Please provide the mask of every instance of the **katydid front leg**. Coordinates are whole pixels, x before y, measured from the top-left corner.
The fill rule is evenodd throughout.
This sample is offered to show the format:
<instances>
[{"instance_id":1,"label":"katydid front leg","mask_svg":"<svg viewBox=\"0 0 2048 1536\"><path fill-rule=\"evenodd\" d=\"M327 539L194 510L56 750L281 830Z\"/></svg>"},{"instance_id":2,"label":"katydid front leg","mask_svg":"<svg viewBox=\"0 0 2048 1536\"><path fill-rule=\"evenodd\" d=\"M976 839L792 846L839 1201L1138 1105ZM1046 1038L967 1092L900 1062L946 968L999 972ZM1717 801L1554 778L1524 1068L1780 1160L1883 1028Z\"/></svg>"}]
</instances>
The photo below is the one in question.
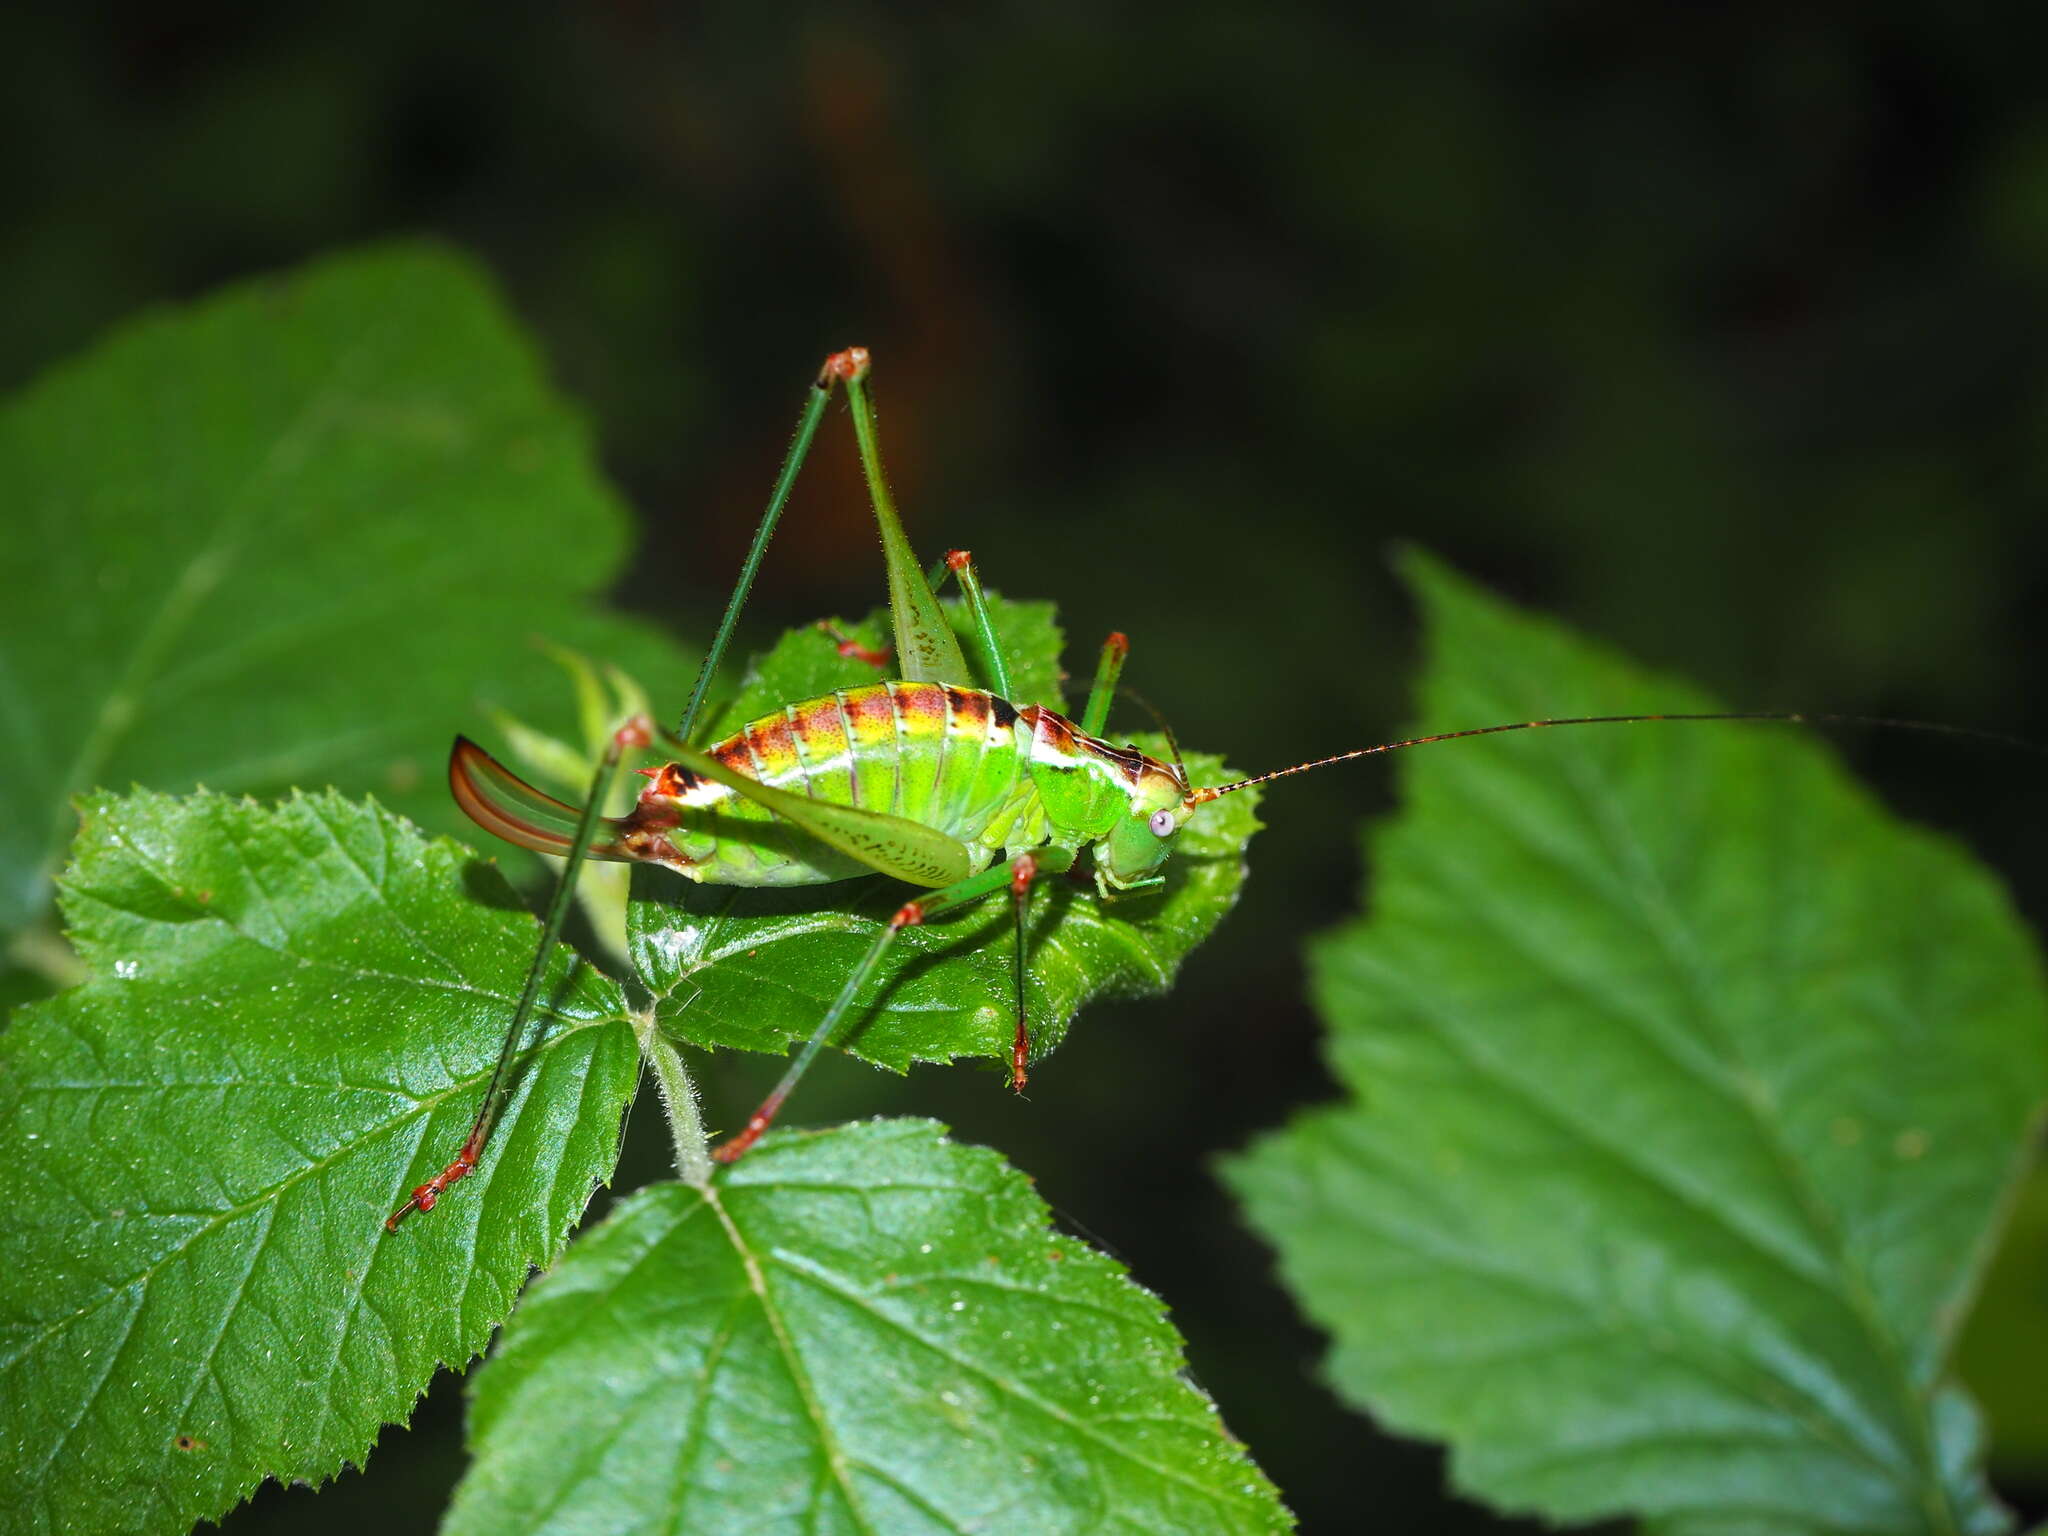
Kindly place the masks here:
<instances>
[{"instance_id":1,"label":"katydid front leg","mask_svg":"<svg viewBox=\"0 0 2048 1536\"><path fill-rule=\"evenodd\" d=\"M730 1164L745 1154L771 1125L783 1104L824 1045L831 1039L854 1001L901 931L966 903L1008 888L1020 914L1017 994L1018 1022L1012 1053L1013 1087L1022 1088L1029 1041L1024 1012L1023 912L1031 882L1039 871L1060 872L1071 866L1075 856L1072 849L1050 846L1018 854L1012 859L901 905L882 929L784 1075L741 1130L711 1152L716 1161Z\"/></svg>"}]
</instances>

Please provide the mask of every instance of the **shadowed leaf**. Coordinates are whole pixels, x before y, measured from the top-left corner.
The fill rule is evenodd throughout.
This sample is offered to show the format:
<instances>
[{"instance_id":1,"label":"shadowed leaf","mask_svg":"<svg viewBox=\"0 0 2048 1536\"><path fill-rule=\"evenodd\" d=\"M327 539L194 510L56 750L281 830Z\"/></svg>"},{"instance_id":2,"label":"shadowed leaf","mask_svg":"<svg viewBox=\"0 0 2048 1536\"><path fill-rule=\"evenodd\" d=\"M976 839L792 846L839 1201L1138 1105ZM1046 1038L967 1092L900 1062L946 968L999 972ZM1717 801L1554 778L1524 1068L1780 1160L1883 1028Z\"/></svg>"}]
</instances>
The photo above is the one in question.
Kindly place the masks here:
<instances>
[{"instance_id":1,"label":"shadowed leaf","mask_svg":"<svg viewBox=\"0 0 2048 1536\"><path fill-rule=\"evenodd\" d=\"M9 616L0 640L0 936L37 918L75 821L69 797L103 784L277 792L299 784L373 790L431 828L458 830L441 772L450 733L492 701L536 721L559 716L559 678L529 642L536 633L605 657L655 682L686 680L687 667L644 625L600 612L585 601L619 569L628 523L597 472L583 425L548 389L533 356L474 267L444 250L396 247L328 261L134 321L0 408L0 496L7 508L0 569Z\"/></svg>"},{"instance_id":2,"label":"shadowed leaf","mask_svg":"<svg viewBox=\"0 0 2048 1536\"><path fill-rule=\"evenodd\" d=\"M1978 1532L2005 1528L1980 1476L1980 1427L1947 1362L2048 1085L2048 1022L2037 955L1996 884L1948 841L1892 821L1797 728L1713 723L1564 729L1418 749L1402 758L1404 812L1369 838L1370 915L1315 945L1314 972L1334 1071L1353 1097L1270 1137L1227 1170L1306 1310L1334 1336L1328 1374L1349 1399L1400 1431L1449 1440L1456 1481L1500 1506L1569 1522L1638 1513L1663 1533ZM1696 690L1649 676L1418 561L1433 643L1421 726L1434 731L1542 715L1714 708Z\"/></svg>"}]
</instances>

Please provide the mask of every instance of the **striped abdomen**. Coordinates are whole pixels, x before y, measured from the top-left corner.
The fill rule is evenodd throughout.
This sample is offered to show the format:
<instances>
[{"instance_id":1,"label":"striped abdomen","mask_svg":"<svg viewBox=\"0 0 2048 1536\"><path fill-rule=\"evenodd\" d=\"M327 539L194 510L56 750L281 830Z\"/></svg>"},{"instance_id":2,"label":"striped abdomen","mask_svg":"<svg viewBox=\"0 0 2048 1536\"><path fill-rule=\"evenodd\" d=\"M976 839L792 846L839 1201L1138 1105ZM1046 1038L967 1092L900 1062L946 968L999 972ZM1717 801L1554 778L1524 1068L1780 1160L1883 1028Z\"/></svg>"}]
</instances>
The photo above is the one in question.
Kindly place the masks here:
<instances>
[{"instance_id":1,"label":"striped abdomen","mask_svg":"<svg viewBox=\"0 0 2048 1536\"><path fill-rule=\"evenodd\" d=\"M796 704L752 722L707 751L731 769L771 786L833 803L864 807L920 822L978 846L992 828L1044 836L1028 766L1030 731L1019 741L1020 712L990 693L926 682L895 681L847 690ZM765 886L821 883L867 873L857 861L819 843L732 790L672 764L655 771L634 813L614 824L618 836L595 854L661 863L705 883Z\"/></svg>"}]
</instances>

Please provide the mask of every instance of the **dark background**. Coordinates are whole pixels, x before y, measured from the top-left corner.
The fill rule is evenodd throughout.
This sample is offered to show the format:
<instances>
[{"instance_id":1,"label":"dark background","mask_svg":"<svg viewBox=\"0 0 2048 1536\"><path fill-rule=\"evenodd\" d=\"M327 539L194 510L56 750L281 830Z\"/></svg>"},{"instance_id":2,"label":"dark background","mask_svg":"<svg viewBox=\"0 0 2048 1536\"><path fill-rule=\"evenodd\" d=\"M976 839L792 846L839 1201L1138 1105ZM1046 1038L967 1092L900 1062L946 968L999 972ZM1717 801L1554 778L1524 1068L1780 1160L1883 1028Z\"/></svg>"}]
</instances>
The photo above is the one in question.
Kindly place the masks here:
<instances>
[{"instance_id":1,"label":"dark background","mask_svg":"<svg viewBox=\"0 0 2048 1536\"><path fill-rule=\"evenodd\" d=\"M2041 36L2018 8L1454 4L1363 19L1330 9L1195 1L1153 11L1037 3L923 20L819 7L219 7L202 23L145 5L15 8L0 25L0 119L6 129L0 381L16 385L133 310L375 236L438 233L487 263L593 425L647 535L616 599L701 636L730 582L816 359L850 340L873 346L889 467L920 548L970 545L996 585L1062 602L1077 673L1112 626L1133 636L1129 677L1195 743L1261 768L1383 738L1400 728L1417 636L1386 555L1416 540L1507 592L1750 706L1874 711L2048 734L2042 671L2048 400L2048 115L2038 91ZM923 1070L903 1085L842 1062L798 1104L799 1122L881 1111L935 1113L1031 1170L1047 1198L1169 1300L1203 1382L1312 1530L1499 1528L1444 1492L1438 1454L1381 1438L1315 1384L1319 1349L1211 1179L1207 1160L1329 1092L1300 990L1299 942L1357 904L1356 825L1389 805L1384 771L1364 765L1275 788L1246 900L1168 1000L1091 1011L1019 1105L982 1072ZM2003 870L2037 923L2048 901L2035 761L1949 744L1849 732L1841 744L1893 804L1962 835ZM747 635L881 600L881 568L844 421L830 430L749 613ZM444 1377L418 1421L325 1495L270 1488L230 1526L429 1528L459 1467L460 1392ZM733 1124L773 1064L753 1059L706 1069L712 1117ZM2014 1464L2000 1486L2038 1510L2048 1479ZM633 1162L657 1171L656 1113L642 1105ZM644 680L679 702L684 677Z\"/></svg>"}]
</instances>

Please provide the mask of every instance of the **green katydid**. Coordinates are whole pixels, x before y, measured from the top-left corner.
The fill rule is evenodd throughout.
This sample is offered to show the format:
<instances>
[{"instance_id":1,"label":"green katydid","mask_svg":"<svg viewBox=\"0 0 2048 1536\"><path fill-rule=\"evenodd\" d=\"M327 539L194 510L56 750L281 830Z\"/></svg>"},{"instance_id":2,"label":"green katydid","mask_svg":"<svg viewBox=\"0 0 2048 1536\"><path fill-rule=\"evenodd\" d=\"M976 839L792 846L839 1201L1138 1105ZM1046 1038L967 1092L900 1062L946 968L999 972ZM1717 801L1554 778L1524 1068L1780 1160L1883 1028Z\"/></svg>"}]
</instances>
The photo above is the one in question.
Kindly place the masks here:
<instances>
[{"instance_id":1,"label":"green katydid","mask_svg":"<svg viewBox=\"0 0 2048 1536\"><path fill-rule=\"evenodd\" d=\"M879 872L924 890L902 904L873 940L767 1099L712 1156L731 1163L760 1138L903 929L980 898L1008 892L1016 923L1016 1021L1009 1062L1012 1087L1023 1088L1032 1051L1025 1009L1027 911L1036 878L1075 870L1092 853L1092 882L1103 901L1159 885L1177 836L1203 805L1247 787L1330 764L1445 740L1554 726L1677 720L1835 721L1857 717L1760 711L1556 718L1498 724L1369 746L1220 785L1191 786L1184 767L1101 739L1129 648L1121 633L1108 636L1079 722L1038 704L1012 702L1008 666L971 555L953 550L927 573L914 556L884 477L867 390L868 351L854 347L828 358L810 391L789 453L674 737L662 736L643 716L616 730L579 809L526 784L469 740L458 736L450 760L450 785L461 808L496 837L566 859L528 976L477 1118L455 1158L386 1219L392 1229L414 1209L425 1211L474 1168L509 1092L511 1071L585 857L658 864L707 885L815 885ZM899 678L787 704L709 747L689 745L710 683L833 391L844 387L884 551ZM628 815L604 819L600 811L623 753L659 741L669 755ZM955 577L984 660L986 687L977 687L935 590Z\"/></svg>"}]
</instances>

